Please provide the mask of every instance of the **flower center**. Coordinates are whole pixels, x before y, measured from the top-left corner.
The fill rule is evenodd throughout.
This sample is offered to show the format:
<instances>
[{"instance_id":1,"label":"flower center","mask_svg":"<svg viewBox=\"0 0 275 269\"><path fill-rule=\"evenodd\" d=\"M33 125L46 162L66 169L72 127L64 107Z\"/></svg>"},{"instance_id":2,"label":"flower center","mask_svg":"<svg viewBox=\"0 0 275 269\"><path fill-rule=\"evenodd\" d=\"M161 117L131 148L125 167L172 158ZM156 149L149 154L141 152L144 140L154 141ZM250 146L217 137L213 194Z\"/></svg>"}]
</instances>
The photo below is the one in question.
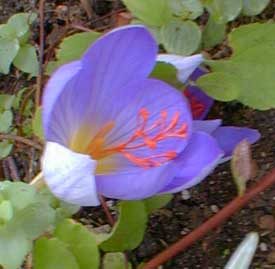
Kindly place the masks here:
<instances>
[{"instance_id":1,"label":"flower center","mask_svg":"<svg viewBox=\"0 0 275 269\"><path fill-rule=\"evenodd\" d=\"M167 151L163 153L153 155L146 157L140 157L135 154L133 150L147 148L152 150L156 149L157 145L162 141L169 138L186 138L187 134L187 124L184 123L177 127L180 119L180 113L176 112L167 124L167 111L161 111L159 119L148 126L149 113L146 108L141 108L138 114L137 121L137 125L131 136L124 142L111 147L105 146L106 142L105 137L115 126L114 122L110 122L105 125L91 141L85 151L95 159L101 159L106 157L115 153L119 153L135 164L144 168L147 168L159 166L168 161L175 158L177 155L176 151Z\"/></svg>"},{"instance_id":2,"label":"flower center","mask_svg":"<svg viewBox=\"0 0 275 269\"><path fill-rule=\"evenodd\" d=\"M188 98L191 108L191 110L193 118L198 118L202 115L205 110L205 105L202 103L186 89L185 91L184 89L184 95Z\"/></svg>"}]
</instances>

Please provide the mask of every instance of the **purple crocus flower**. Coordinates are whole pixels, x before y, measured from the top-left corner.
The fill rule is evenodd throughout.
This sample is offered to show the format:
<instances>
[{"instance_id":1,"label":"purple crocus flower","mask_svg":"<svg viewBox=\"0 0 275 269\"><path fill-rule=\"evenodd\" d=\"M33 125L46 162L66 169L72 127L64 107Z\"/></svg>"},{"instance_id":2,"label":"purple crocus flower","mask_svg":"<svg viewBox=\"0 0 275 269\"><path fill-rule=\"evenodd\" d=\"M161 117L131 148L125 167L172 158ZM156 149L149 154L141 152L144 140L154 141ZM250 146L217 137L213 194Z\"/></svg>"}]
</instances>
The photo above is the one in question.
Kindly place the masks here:
<instances>
[{"instance_id":1,"label":"purple crocus flower","mask_svg":"<svg viewBox=\"0 0 275 269\"><path fill-rule=\"evenodd\" d=\"M98 193L110 198L123 199L142 199L162 192L175 192L196 184L212 171L223 156L223 152L215 139L209 134L194 127L189 104L186 98L178 91L169 85L159 80L148 78L154 67L158 50L156 42L148 31L143 26L127 26L111 31L98 40L86 51L81 59L62 66L52 76L46 86L43 98L43 124L45 136L47 142L42 160L42 167L46 182L49 187L56 196L65 201L83 206L99 205ZM191 74L200 63L197 61L187 68Z\"/></svg>"},{"instance_id":2,"label":"purple crocus flower","mask_svg":"<svg viewBox=\"0 0 275 269\"><path fill-rule=\"evenodd\" d=\"M221 126L222 120L218 119L214 120L204 120L214 103L214 99L209 96L198 87L196 86L195 81L201 76L207 73L207 70L202 67L196 67L203 62L203 56L199 54L188 57L184 57L176 55L163 54L158 56L158 60L173 64L178 70L178 79L183 83L187 83L184 93L188 100L191 108L193 119L193 130L206 132L214 137L220 146L224 153L224 157L220 161L223 162L231 158L233 150L241 140L246 139L252 144L256 142L261 137L258 131L250 128L231 126ZM188 73L188 77L184 75ZM198 65L194 64L195 61Z\"/></svg>"}]
</instances>

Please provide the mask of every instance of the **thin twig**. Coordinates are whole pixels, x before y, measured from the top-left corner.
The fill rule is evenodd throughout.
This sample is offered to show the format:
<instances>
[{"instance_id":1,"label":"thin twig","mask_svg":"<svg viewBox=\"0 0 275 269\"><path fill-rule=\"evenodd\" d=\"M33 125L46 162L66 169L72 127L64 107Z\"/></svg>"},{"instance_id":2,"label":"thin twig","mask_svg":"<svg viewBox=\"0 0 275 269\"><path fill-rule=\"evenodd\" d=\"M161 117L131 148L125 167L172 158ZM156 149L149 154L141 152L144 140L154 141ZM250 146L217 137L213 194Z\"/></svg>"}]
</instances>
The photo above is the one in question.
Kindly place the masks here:
<instances>
[{"instance_id":1,"label":"thin twig","mask_svg":"<svg viewBox=\"0 0 275 269\"><path fill-rule=\"evenodd\" d=\"M71 23L70 28L80 30L86 32L91 32L94 31L89 28L81 25L76 24L72 24Z\"/></svg>"},{"instance_id":2,"label":"thin twig","mask_svg":"<svg viewBox=\"0 0 275 269\"><path fill-rule=\"evenodd\" d=\"M180 252L184 251L187 248L207 234L210 231L216 228L223 223L230 217L235 213L245 206L247 203L261 192L275 184L275 168L273 170L261 178L259 182L255 186L251 188L242 196L237 197L234 199L215 215L211 218L205 222L186 236L181 239L153 258L143 266L143 269L152 269L156 268L160 265L169 260Z\"/></svg>"},{"instance_id":3,"label":"thin twig","mask_svg":"<svg viewBox=\"0 0 275 269\"><path fill-rule=\"evenodd\" d=\"M37 149L37 150L41 151L43 150L43 146L29 139L19 136L11 134L0 134L0 140L10 140L22 143L30 146Z\"/></svg>"},{"instance_id":4,"label":"thin twig","mask_svg":"<svg viewBox=\"0 0 275 269\"><path fill-rule=\"evenodd\" d=\"M45 46L44 41L44 6L45 0L40 0L39 3L39 15L40 19L39 24L39 43L40 48L39 57L39 74L37 78L37 87L35 97L35 108L37 109L39 106L40 102L40 98L42 90L43 78L43 66L44 50Z\"/></svg>"},{"instance_id":5,"label":"thin twig","mask_svg":"<svg viewBox=\"0 0 275 269\"><path fill-rule=\"evenodd\" d=\"M105 198L101 195L99 193L99 199L101 203L102 207L104 211L108 221L111 226L114 226L115 222L115 221L106 203Z\"/></svg>"},{"instance_id":6,"label":"thin twig","mask_svg":"<svg viewBox=\"0 0 275 269\"><path fill-rule=\"evenodd\" d=\"M20 181L20 177L19 172L16 166L14 159L11 156L7 158L8 168L9 166L10 174L11 176L14 181Z\"/></svg>"}]
</instances>

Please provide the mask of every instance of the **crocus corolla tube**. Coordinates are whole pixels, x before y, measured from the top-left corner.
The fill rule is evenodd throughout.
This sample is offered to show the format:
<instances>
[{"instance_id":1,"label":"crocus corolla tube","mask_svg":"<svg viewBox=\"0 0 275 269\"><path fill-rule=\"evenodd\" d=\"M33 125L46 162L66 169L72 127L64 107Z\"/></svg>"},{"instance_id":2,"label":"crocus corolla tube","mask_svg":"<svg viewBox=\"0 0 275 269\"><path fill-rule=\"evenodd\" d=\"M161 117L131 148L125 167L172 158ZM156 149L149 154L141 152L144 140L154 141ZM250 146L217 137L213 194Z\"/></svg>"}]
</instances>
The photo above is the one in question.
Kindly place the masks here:
<instances>
[{"instance_id":1,"label":"crocus corolla tube","mask_svg":"<svg viewBox=\"0 0 275 269\"><path fill-rule=\"evenodd\" d=\"M81 59L62 66L52 76L45 87L42 104L43 110L42 114L46 145L42 160L42 169L47 185L56 196L65 201L83 206L94 206L99 204L98 194L111 198L128 200L145 198L161 193L178 191L198 183L213 170L223 155L223 151L213 136L194 125L189 104L184 95L169 85L159 80L148 78L152 71L156 62L158 47L153 37L144 26L127 26L113 30L99 39L85 52ZM196 59L184 68L191 74L201 62Z\"/></svg>"}]
</instances>

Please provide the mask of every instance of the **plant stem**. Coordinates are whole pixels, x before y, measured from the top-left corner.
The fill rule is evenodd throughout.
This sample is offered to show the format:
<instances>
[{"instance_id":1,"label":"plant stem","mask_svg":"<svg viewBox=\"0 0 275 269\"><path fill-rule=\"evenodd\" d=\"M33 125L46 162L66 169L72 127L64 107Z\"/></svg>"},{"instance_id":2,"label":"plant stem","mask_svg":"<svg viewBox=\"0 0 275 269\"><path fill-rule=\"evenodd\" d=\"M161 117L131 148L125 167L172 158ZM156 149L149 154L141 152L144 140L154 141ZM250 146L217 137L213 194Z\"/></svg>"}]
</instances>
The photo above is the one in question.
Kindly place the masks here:
<instances>
[{"instance_id":1,"label":"plant stem","mask_svg":"<svg viewBox=\"0 0 275 269\"><path fill-rule=\"evenodd\" d=\"M102 207L104 211L108 221L111 226L114 226L115 225L115 221L107 205L104 197L100 194L99 195L99 199L101 203Z\"/></svg>"},{"instance_id":2,"label":"plant stem","mask_svg":"<svg viewBox=\"0 0 275 269\"><path fill-rule=\"evenodd\" d=\"M38 174L31 180L30 185L34 186L38 191L42 189L45 185L44 177L42 172L41 172Z\"/></svg>"},{"instance_id":3,"label":"plant stem","mask_svg":"<svg viewBox=\"0 0 275 269\"><path fill-rule=\"evenodd\" d=\"M40 45L39 54L39 74L37 78L37 86L35 96L35 109L38 109L40 103L40 99L42 90L43 76L43 66L44 50L45 46L44 41L44 5L46 0L40 0L39 3L39 19L40 17L39 26L39 47Z\"/></svg>"},{"instance_id":4,"label":"plant stem","mask_svg":"<svg viewBox=\"0 0 275 269\"><path fill-rule=\"evenodd\" d=\"M217 227L226 221L226 220L243 207L252 199L260 193L274 184L275 184L275 168L269 172L269 173L262 177L256 185L248 190L244 195L235 198L216 214L197 228L187 235L157 255L144 265L143 269L153 269L157 267L165 262L169 260L180 252L183 251L190 246L195 242L200 239L204 236L210 231Z\"/></svg>"},{"instance_id":5,"label":"plant stem","mask_svg":"<svg viewBox=\"0 0 275 269\"><path fill-rule=\"evenodd\" d=\"M38 150L42 151L43 150L43 146L29 139L19 136L11 134L4 134L0 133L0 140L10 140L22 143L33 147Z\"/></svg>"}]
</instances>

